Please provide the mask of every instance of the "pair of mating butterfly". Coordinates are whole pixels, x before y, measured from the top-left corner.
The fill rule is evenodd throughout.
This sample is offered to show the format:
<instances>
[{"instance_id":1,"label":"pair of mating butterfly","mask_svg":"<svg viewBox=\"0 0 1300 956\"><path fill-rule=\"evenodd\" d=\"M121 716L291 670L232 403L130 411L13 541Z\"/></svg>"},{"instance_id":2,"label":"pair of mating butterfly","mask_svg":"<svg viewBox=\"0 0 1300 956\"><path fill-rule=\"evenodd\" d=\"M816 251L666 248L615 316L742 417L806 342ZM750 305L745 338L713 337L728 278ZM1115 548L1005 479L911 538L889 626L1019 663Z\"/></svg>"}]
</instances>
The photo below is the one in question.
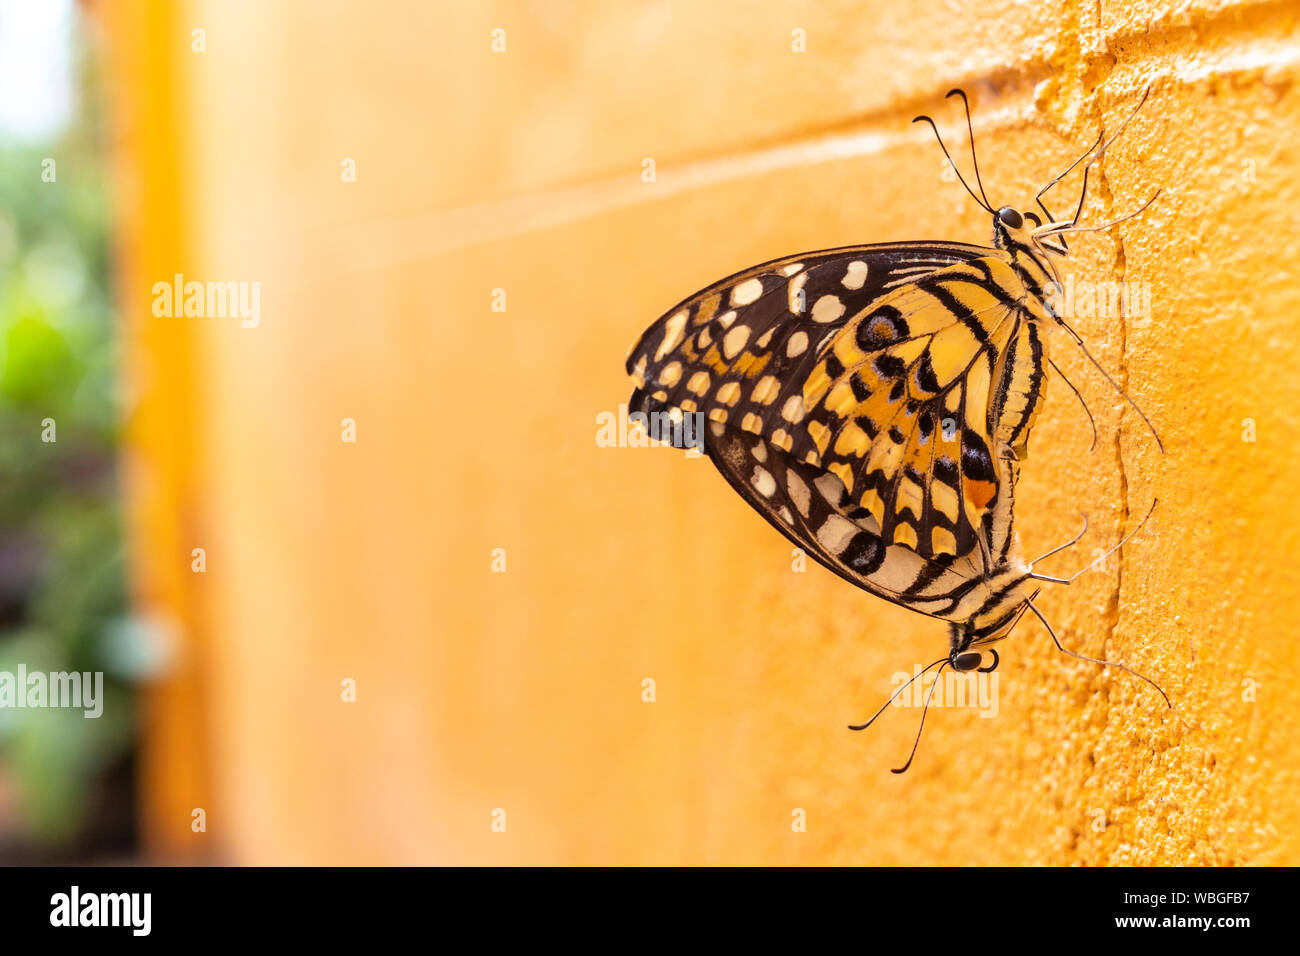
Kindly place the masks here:
<instances>
[{"instance_id":1,"label":"pair of mating butterfly","mask_svg":"<svg viewBox=\"0 0 1300 956\"><path fill-rule=\"evenodd\" d=\"M736 491L794 544L846 580L887 600L950 623L950 651L920 673L939 667L931 695L944 669L992 671L999 661L990 645L1005 638L1027 609L1039 617L1062 653L1110 665L1065 649L1033 602L1040 582L1070 583L1038 573L1017 554L1011 500L1031 428L1043 400L1048 359L1041 328L1054 323L1067 331L1097 368L1106 374L1052 305L1061 291L1054 259L1068 255L1067 234L1107 229L1147 208L1101 226L1079 226L1091 167L1137 111L1040 191L1034 200L1045 215L990 204L980 180L966 95L953 89L965 107L978 195L958 172L957 179L993 219L994 247L945 242L907 242L844 247L772 260L721 280L680 303L648 328L631 351L626 366L636 385L628 411L680 426L687 413L706 421L701 446ZM1058 221L1043 204L1043 194L1084 161L1082 190L1074 217ZM953 172L957 168L929 116L914 120L930 124ZM985 648L993 662L981 667Z\"/></svg>"}]
</instances>

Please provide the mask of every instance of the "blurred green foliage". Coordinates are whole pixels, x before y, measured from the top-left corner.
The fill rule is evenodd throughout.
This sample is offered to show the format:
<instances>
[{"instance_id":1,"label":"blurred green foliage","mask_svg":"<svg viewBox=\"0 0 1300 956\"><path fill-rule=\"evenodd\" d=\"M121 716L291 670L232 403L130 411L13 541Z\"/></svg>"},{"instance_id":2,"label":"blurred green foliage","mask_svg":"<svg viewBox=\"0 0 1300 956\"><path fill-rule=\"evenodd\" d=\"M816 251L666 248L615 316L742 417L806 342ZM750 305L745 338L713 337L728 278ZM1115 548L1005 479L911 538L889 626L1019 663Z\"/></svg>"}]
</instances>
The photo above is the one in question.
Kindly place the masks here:
<instances>
[{"instance_id":1,"label":"blurred green foliage","mask_svg":"<svg viewBox=\"0 0 1300 956\"><path fill-rule=\"evenodd\" d=\"M13 145L0 140L0 670L103 671L105 702L102 717L87 720L80 710L0 708L0 856L50 858L91 851L102 842L93 831L131 824L104 822L105 815L130 818L130 800L110 778L125 778L134 737L134 699L121 645L133 629L127 615L123 550L115 451L118 435L117 347L111 283L110 209L92 74L85 73L80 114L56 143Z\"/></svg>"}]
</instances>

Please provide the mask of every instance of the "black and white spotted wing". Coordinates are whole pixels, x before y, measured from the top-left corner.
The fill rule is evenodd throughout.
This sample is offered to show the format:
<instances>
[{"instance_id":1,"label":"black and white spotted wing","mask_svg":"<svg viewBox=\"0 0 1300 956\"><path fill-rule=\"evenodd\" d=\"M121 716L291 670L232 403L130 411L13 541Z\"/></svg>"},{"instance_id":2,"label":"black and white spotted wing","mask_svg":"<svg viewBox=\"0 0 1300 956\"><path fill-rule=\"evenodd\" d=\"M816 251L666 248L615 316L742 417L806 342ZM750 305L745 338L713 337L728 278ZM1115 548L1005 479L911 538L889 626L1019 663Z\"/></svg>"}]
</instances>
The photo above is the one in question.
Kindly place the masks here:
<instances>
[{"instance_id":1,"label":"black and white spotted wing","mask_svg":"<svg viewBox=\"0 0 1300 956\"><path fill-rule=\"evenodd\" d=\"M709 456L734 489L772 525L808 555L849 582L892 603L950 622L965 634L977 637L981 628L1001 621L1026 599L1026 570L1015 554L1010 496L1006 497L989 527L988 549L1000 557L996 571L988 572L978 556L924 558L906 546L886 543L879 535L879 526L867 509L853 503L841 483L832 474L795 459L762 437L712 422L706 429L705 447ZM1013 459L1000 459L998 464L1008 488L1014 488L1018 463Z\"/></svg>"},{"instance_id":2,"label":"black and white spotted wing","mask_svg":"<svg viewBox=\"0 0 1300 956\"><path fill-rule=\"evenodd\" d=\"M778 448L836 475L856 501L873 512L886 542L905 545L925 557L958 556L976 549L984 525L996 509L1000 486L993 458L999 438L1011 430L1026 434L1041 399L1041 354L1033 324L1022 320L1022 282L1004 252L986 247L949 243L902 243L837 249L774 260L725 279L688 298L655 322L633 347L627 365L637 387L629 406L632 413L664 408L765 437Z\"/></svg>"}]
</instances>

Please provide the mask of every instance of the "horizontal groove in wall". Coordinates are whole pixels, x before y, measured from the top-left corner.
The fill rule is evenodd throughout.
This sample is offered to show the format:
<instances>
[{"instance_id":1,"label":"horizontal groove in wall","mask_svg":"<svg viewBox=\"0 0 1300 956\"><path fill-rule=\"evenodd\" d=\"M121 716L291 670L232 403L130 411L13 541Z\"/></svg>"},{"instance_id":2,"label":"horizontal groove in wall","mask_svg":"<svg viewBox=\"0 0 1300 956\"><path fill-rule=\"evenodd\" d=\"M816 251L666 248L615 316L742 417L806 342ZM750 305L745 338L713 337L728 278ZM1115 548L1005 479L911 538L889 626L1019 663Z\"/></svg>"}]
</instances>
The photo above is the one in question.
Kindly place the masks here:
<instances>
[{"instance_id":1,"label":"horizontal groove in wall","mask_svg":"<svg viewBox=\"0 0 1300 956\"><path fill-rule=\"evenodd\" d=\"M641 183L638 165L630 160L626 176L434 212L339 227L313 249L312 260L334 263L345 260L353 271L388 267L486 243L552 229L640 203L659 201L687 192L784 170L871 155L929 137L929 132L912 128L898 118L903 110L869 121L871 126L895 125L896 132L872 131L860 123L854 129L680 165L659 167L655 184ZM1208 78L1300 64L1300 49L1279 40L1264 39L1248 47L1235 47L1215 57L1201 53L1195 60L1183 55L1149 58L1146 64L1126 65L1126 72L1141 73L1131 85L1134 90L1149 82L1197 83ZM994 129L1033 118L1032 91L1022 87L1020 95L997 111L982 110L974 121L977 130ZM965 85L976 86L979 80L967 80ZM1151 59L1164 61L1152 68Z\"/></svg>"}]
</instances>

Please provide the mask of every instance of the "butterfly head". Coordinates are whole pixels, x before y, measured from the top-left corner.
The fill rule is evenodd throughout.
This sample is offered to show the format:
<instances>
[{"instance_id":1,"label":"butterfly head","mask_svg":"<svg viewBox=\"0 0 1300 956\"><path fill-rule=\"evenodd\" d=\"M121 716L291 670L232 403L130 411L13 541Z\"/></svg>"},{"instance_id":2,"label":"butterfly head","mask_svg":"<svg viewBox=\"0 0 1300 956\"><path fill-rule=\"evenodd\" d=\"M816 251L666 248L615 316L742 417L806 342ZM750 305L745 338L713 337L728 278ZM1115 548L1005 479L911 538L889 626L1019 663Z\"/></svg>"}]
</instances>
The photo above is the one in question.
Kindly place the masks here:
<instances>
[{"instance_id":1,"label":"butterfly head","mask_svg":"<svg viewBox=\"0 0 1300 956\"><path fill-rule=\"evenodd\" d=\"M1021 211L1011 206L1004 206L993 212L994 245L1009 254L1012 260L1022 266L1022 273L1035 292L1044 297L1060 294L1060 280L1053 257L1068 255L1062 239L1050 240L1051 230L1060 227L1058 223L1050 222L1045 225L1036 213Z\"/></svg>"},{"instance_id":2,"label":"butterfly head","mask_svg":"<svg viewBox=\"0 0 1300 956\"><path fill-rule=\"evenodd\" d=\"M977 651L970 651L950 657L951 666L958 672L968 672L976 669L981 673L989 673L996 669L1000 661L996 651L990 648L988 653L992 659L990 664L984 664L984 655Z\"/></svg>"},{"instance_id":3,"label":"butterfly head","mask_svg":"<svg viewBox=\"0 0 1300 956\"><path fill-rule=\"evenodd\" d=\"M1015 248L1033 250L1041 247L1033 233L1043 225L1041 219L1033 212L1022 212L1011 206L1003 206L993 214L994 236L995 245L1002 249Z\"/></svg>"}]
</instances>

